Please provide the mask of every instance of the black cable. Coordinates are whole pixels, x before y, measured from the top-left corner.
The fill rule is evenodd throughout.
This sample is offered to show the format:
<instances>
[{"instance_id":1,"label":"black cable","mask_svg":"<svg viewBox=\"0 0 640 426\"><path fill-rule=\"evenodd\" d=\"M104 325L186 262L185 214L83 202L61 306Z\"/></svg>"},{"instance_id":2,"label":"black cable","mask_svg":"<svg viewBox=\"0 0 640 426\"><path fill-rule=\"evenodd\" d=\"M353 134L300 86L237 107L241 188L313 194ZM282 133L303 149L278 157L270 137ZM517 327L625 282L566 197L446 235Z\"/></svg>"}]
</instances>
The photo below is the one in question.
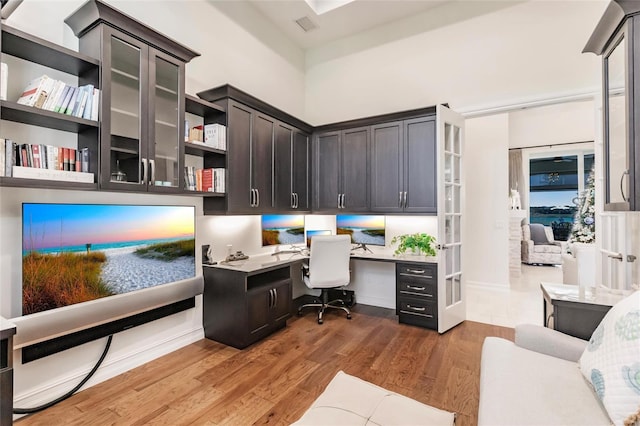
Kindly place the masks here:
<instances>
[{"instance_id":1,"label":"black cable","mask_svg":"<svg viewBox=\"0 0 640 426\"><path fill-rule=\"evenodd\" d=\"M82 381L70 391L58 398L40 406L32 408L13 408L13 414L30 414L41 411L54 405L70 397L84 385L94 374L100 366L104 360L107 354L110 347L112 341L113 335L109 335L106 345L100 358L94 367Z\"/></svg>"}]
</instances>

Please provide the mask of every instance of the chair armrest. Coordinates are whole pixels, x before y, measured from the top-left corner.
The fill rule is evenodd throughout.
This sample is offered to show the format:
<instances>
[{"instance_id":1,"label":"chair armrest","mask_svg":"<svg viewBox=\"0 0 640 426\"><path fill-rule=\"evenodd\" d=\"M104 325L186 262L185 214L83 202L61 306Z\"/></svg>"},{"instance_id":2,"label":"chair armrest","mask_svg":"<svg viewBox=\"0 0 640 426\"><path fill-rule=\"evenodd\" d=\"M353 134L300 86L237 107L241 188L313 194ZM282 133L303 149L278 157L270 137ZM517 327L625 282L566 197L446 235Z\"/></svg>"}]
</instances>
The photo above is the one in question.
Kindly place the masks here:
<instances>
[{"instance_id":1,"label":"chair armrest","mask_svg":"<svg viewBox=\"0 0 640 426\"><path fill-rule=\"evenodd\" d=\"M579 338L573 337L549 328L531 324L522 324L515 327L515 344L520 347L544 354L571 361L577 362L584 351L588 342Z\"/></svg>"}]
</instances>

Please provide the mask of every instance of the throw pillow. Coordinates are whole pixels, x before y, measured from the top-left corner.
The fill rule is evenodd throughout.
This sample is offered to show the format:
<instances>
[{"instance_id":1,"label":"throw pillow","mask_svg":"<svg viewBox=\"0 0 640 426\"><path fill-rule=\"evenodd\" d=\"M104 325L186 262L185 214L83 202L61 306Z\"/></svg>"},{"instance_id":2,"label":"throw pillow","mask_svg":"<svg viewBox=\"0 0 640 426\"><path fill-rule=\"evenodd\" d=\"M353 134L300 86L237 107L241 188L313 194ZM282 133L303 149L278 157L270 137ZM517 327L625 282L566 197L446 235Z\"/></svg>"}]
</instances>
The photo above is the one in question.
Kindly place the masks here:
<instances>
[{"instance_id":1,"label":"throw pillow","mask_svg":"<svg viewBox=\"0 0 640 426\"><path fill-rule=\"evenodd\" d=\"M549 245L549 240L546 233L544 225L536 223L533 223L528 226L530 227L531 239L534 243L534 245Z\"/></svg>"},{"instance_id":2,"label":"throw pillow","mask_svg":"<svg viewBox=\"0 0 640 426\"><path fill-rule=\"evenodd\" d=\"M635 423L633 416L637 414L640 403L640 291L636 291L613 306L593 333L589 342L579 361L579 366L583 375L592 385L613 423L618 426Z\"/></svg>"}]
</instances>

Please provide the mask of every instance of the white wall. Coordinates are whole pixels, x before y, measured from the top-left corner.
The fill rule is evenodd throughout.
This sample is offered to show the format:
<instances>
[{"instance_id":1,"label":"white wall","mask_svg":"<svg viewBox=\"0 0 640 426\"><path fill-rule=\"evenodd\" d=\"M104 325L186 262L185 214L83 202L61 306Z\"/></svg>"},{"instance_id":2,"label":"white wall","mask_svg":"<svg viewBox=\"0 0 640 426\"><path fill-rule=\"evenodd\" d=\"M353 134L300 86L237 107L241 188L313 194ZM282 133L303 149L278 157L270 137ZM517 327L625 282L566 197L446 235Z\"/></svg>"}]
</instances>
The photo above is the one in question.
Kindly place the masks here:
<instances>
[{"instance_id":1,"label":"white wall","mask_svg":"<svg viewBox=\"0 0 640 426\"><path fill-rule=\"evenodd\" d=\"M505 114L475 118L466 120L466 136L464 156L465 160L465 234L466 240L463 246L463 267L468 285L476 285L509 288L508 249L509 228L508 203L508 169L509 115Z\"/></svg>"},{"instance_id":2,"label":"white wall","mask_svg":"<svg viewBox=\"0 0 640 426\"><path fill-rule=\"evenodd\" d=\"M307 52L306 99L307 116L312 125L432 105L445 102L458 112L498 105L507 105L535 99L543 99L593 91L600 85L600 60L594 55L581 52L606 6L607 1L529 1L510 5L460 21L449 21L450 14L464 14L466 9L483 7L489 2L453 2L419 15L365 32ZM422 33L415 28L433 28ZM433 22L445 22L439 26Z\"/></svg>"},{"instance_id":3,"label":"white wall","mask_svg":"<svg viewBox=\"0 0 640 426\"><path fill-rule=\"evenodd\" d=\"M276 29L252 7L242 2L221 2L201 0L180 1L164 0L145 1L129 0L105 0L112 6L201 54L186 65L186 92L192 94L228 83L301 119L305 119L304 53ZM78 49L78 40L68 26L64 23L64 19L83 4L85 0L25 0L5 22L9 25L74 50Z\"/></svg>"}]
</instances>

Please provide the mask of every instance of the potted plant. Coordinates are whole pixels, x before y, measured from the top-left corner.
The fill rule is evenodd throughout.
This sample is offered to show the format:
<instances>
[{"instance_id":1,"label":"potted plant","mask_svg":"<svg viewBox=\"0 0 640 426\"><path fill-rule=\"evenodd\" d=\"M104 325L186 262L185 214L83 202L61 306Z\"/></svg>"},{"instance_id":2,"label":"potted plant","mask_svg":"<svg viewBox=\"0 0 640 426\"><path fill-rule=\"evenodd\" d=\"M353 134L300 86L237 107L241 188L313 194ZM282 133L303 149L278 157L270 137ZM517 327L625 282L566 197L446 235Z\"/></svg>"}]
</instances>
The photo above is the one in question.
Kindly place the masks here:
<instances>
[{"instance_id":1,"label":"potted plant","mask_svg":"<svg viewBox=\"0 0 640 426\"><path fill-rule=\"evenodd\" d=\"M417 254L423 254L429 256L436 256L436 242L435 237L425 233L415 233L413 234L406 234L394 236L390 243L393 244L400 243L393 254L397 255L402 254L409 250Z\"/></svg>"}]
</instances>

